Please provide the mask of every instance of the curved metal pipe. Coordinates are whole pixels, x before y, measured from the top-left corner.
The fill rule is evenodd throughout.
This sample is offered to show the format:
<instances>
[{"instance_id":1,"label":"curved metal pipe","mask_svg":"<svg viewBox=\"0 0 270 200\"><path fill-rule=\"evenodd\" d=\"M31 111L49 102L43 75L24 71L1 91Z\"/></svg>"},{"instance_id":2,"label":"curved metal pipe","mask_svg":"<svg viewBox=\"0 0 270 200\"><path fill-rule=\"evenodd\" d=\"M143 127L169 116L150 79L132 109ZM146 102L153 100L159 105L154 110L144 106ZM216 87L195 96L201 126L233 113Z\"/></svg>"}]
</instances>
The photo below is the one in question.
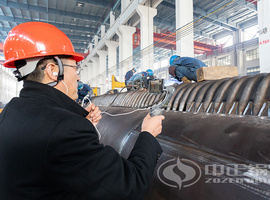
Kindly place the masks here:
<instances>
[{"instance_id":1,"label":"curved metal pipe","mask_svg":"<svg viewBox=\"0 0 270 200\"><path fill-rule=\"evenodd\" d=\"M205 86L203 85L205 85L210 81L206 81L204 82L199 82L191 92L186 102L187 102L186 105L186 111L190 111L192 106L193 105L194 105L195 98L197 98L198 92L199 91Z\"/></svg>"},{"instance_id":2,"label":"curved metal pipe","mask_svg":"<svg viewBox=\"0 0 270 200\"><path fill-rule=\"evenodd\" d=\"M138 104L139 100L140 100L142 95L143 95L145 91L138 91L139 94L138 95L134 101L132 102L132 106L130 107L137 107L136 104Z\"/></svg>"},{"instance_id":3,"label":"curved metal pipe","mask_svg":"<svg viewBox=\"0 0 270 200\"><path fill-rule=\"evenodd\" d=\"M183 94L182 99L181 97L181 101L179 105L179 109L177 110L182 111L183 111L185 110L186 102L189 96L189 95L193 89L194 88L198 85L196 84L191 84L188 88Z\"/></svg>"},{"instance_id":4,"label":"curved metal pipe","mask_svg":"<svg viewBox=\"0 0 270 200\"><path fill-rule=\"evenodd\" d=\"M140 107L144 107L149 104L150 99L152 94L150 93L148 93L143 100Z\"/></svg>"},{"instance_id":5,"label":"curved metal pipe","mask_svg":"<svg viewBox=\"0 0 270 200\"><path fill-rule=\"evenodd\" d=\"M127 94L127 97L125 101L123 102L123 106L128 107L128 105L132 98L133 99L134 98L134 94L136 94L136 91L131 91L130 91L128 96Z\"/></svg>"},{"instance_id":6,"label":"curved metal pipe","mask_svg":"<svg viewBox=\"0 0 270 200\"><path fill-rule=\"evenodd\" d=\"M138 99L138 102L136 102L135 107L140 107L141 104L145 97L148 93L147 91L143 91L143 95L139 97L141 98Z\"/></svg>"},{"instance_id":7,"label":"curved metal pipe","mask_svg":"<svg viewBox=\"0 0 270 200\"><path fill-rule=\"evenodd\" d=\"M192 83L183 83L183 87L181 87L181 88L177 94L174 99L173 108L172 110L176 111L177 109L178 111L180 100L185 91L188 89L191 84Z\"/></svg>"},{"instance_id":8,"label":"curved metal pipe","mask_svg":"<svg viewBox=\"0 0 270 200\"><path fill-rule=\"evenodd\" d=\"M195 112L199 112L200 111L200 107L202 107L203 102L207 92L211 86L216 82L213 81L211 81L209 82L202 87L198 92L197 97L196 95L196 100L194 106L194 110Z\"/></svg>"},{"instance_id":9,"label":"curved metal pipe","mask_svg":"<svg viewBox=\"0 0 270 200\"><path fill-rule=\"evenodd\" d=\"M259 115L259 113L265 101L270 99L270 74L269 74L264 77L259 86L259 90L256 91L254 103L253 112L254 115Z\"/></svg>"},{"instance_id":10,"label":"curved metal pipe","mask_svg":"<svg viewBox=\"0 0 270 200\"><path fill-rule=\"evenodd\" d=\"M176 97L180 90L184 87L186 87L186 85L185 84L181 84L178 86L176 86L174 94L173 94L171 99L168 104L167 109L168 110L172 110L173 109L173 105Z\"/></svg>"},{"instance_id":11,"label":"curved metal pipe","mask_svg":"<svg viewBox=\"0 0 270 200\"><path fill-rule=\"evenodd\" d=\"M233 104L237 101L239 101L243 91L243 89L246 84L252 77L250 76L244 76L237 80L233 86L231 87L233 88L230 92L227 98L226 103L224 109L224 113L227 114L229 113L232 108ZM235 107L235 111L236 111L234 114L238 113L237 112Z\"/></svg>"},{"instance_id":12,"label":"curved metal pipe","mask_svg":"<svg viewBox=\"0 0 270 200\"><path fill-rule=\"evenodd\" d=\"M260 74L256 75L249 80L243 90L242 96L240 97L239 104L238 113L239 115L243 115L245 110L247 106L249 101L252 100L256 90L261 81L266 75L267 74Z\"/></svg>"},{"instance_id":13,"label":"curved metal pipe","mask_svg":"<svg viewBox=\"0 0 270 200\"><path fill-rule=\"evenodd\" d=\"M213 100L215 94L219 87L220 87L229 79L222 79L217 81L209 88L209 89L206 94L205 97L204 102L202 106L202 111L204 112L208 112L206 111L210 110L211 105L210 104Z\"/></svg>"},{"instance_id":14,"label":"curved metal pipe","mask_svg":"<svg viewBox=\"0 0 270 200\"><path fill-rule=\"evenodd\" d=\"M141 91L138 91L133 95L133 99L129 101L128 106L129 107L133 107L133 105L134 105L138 98L141 93Z\"/></svg>"},{"instance_id":15,"label":"curved metal pipe","mask_svg":"<svg viewBox=\"0 0 270 200\"><path fill-rule=\"evenodd\" d=\"M221 113L221 103L225 101L227 96L225 96L229 93L232 86L236 81L239 77L234 77L228 80L222 85L219 88L217 92L217 95L213 98L214 102L213 113Z\"/></svg>"}]
</instances>

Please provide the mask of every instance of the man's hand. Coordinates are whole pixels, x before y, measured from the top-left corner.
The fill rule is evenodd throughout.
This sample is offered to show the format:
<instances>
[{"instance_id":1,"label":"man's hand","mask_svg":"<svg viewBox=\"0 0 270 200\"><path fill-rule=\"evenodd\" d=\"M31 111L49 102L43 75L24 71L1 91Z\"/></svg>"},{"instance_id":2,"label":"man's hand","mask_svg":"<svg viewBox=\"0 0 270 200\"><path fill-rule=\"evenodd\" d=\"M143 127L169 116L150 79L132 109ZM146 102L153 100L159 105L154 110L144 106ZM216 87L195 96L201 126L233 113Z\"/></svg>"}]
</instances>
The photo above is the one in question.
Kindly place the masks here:
<instances>
[{"instance_id":1,"label":"man's hand","mask_svg":"<svg viewBox=\"0 0 270 200\"><path fill-rule=\"evenodd\" d=\"M162 120L166 119L165 118L163 115L159 115L157 116L151 117L149 113L144 119L142 124L142 128L141 130L142 132L145 131L149 132L151 134L155 137L161 133L162 129Z\"/></svg>"},{"instance_id":2,"label":"man's hand","mask_svg":"<svg viewBox=\"0 0 270 200\"><path fill-rule=\"evenodd\" d=\"M93 125L96 126L101 118L102 118L101 114L101 110L100 112L99 107L95 106L94 103L92 103L85 108L89 113L86 117L90 122L92 122Z\"/></svg>"}]
</instances>

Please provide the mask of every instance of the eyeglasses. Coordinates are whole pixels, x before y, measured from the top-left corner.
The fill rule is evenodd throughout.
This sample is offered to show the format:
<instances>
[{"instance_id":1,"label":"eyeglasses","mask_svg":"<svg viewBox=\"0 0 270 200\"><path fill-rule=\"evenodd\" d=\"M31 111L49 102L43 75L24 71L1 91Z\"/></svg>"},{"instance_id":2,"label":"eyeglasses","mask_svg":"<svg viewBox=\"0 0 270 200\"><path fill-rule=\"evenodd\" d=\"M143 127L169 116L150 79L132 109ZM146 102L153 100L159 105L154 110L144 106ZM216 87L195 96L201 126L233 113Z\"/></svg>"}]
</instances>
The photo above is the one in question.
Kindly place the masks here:
<instances>
[{"instance_id":1,"label":"eyeglasses","mask_svg":"<svg viewBox=\"0 0 270 200\"><path fill-rule=\"evenodd\" d=\"M79 65L71 65L63 64L63 66L73 67L77 69L76 70L77 75L80 75L82 69L81 68Z\"/></svg>"}]
</instances>

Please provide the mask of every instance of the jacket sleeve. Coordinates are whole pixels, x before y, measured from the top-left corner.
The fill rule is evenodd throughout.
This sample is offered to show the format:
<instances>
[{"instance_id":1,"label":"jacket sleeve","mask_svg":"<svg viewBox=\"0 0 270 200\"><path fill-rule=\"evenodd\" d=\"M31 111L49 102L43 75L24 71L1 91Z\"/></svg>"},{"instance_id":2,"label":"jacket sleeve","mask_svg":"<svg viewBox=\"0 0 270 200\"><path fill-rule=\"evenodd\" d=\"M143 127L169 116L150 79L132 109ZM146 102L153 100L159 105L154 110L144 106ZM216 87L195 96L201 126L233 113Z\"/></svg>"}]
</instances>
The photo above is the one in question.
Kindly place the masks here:
<instances>
[{"instance_id":1,"label":"jacket sleeve","mask_svg":"<svg viewBox=\"0 0 270 200\"><path fill-rule=\"evenodd\" d=\"M87 120L81 117L75 117L60 123L52 134L48 142L47 149L48 171L52 175L54 184L60 186L60 190L72 192L76 193L87 199L127 199L131 200L142 199L146 192L151 180L157 160L157 157L163 152L157 140L152 135L147 132L141 132L127 160L123 158L111 147L100 144L95 130L92 124Z\"/></svg>"}]
</instances>

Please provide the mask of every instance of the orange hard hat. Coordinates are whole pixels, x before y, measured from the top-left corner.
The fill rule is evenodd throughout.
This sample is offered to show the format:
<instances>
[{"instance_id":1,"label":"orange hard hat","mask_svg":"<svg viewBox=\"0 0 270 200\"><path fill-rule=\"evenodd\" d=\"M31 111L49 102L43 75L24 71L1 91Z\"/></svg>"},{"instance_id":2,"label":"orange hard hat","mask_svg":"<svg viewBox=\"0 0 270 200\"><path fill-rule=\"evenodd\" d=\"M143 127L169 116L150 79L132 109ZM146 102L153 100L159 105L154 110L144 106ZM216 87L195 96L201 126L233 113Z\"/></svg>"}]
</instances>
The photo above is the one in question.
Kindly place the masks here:
<instances>
[{"instance_id":1,"label":"orange hard hat","mask_svg":"<svg viewBox=\"0 0 270 200\"><path fill-rule=\"evenodd\" d=\"M13 28L9 33L4 43L4 51L5 61L4 66L10 68L15 68L14 61L31 58L48 56L59 55L68 55L72 56L77 63L85 58L74 51L74 48L70 40L64 33L54 26L50 24L41 22L26 22L28 23L23 23Z\"/></svg>"}]
</instances>

